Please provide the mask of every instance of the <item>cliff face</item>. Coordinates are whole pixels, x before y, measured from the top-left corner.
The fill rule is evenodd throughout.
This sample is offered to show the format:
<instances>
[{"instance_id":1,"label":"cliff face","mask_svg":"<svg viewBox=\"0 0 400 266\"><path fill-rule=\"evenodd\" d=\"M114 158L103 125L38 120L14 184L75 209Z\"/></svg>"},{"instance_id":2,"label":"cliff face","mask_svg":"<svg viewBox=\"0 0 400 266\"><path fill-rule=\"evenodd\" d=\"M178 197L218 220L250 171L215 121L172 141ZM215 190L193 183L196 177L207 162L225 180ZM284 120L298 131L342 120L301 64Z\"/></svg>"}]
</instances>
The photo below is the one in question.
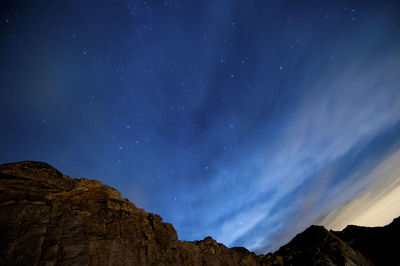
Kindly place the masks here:
<instances>
[{"instance_id":1,"label":"cliff face","mask_svg":"<svg viewBox=\"0 0 400 266\"><path fill-rule=\"evenodd\" d=\"M336 265L359 266L363 266L374 265L360 253L352 248L332 233L321 226L312 225L303 232L299 234L287 244L281 247L278 251L273 254L267 254L266 259L278 265Z\"/></svg>"},{"instance_id":2,"label":"cliff face","mask_svg":"<svg viewBox=\"0 0 400 266\"><path fill-rule=\"evenodd\" d=\"M400 249L397 243L400 236L400 217L393 220L392 224L382 227L365 227L352 225L348 226L342 231L338 232L334 232L336 235L345 241L353 248L363 253L365 257L371 260L375 265L390 266L400 265Z\"/></svg>"},{"instance_id":3,"label":"cliff face","mask_svg":"<svg viewBox=\"0 0 400 266\"><path fill-rule=\"evenodd\" d=\"M29 162L0 165L1 180L0 187L0 232L1 236L0 265L141 265L256 265L256 256L246 250L241 252L229 249L209 237L202 241L188 242L178 241L176 232L171 224L163 223L160 216L147 213L122 197L118 191L97 181L82 179L71 179L45 163Z\"/></svg>"},{"instance_id":4,"label":"cliff face","mask_svg":"<svg viewBox=\"0 0 400 266\"><path fill-rule=\"evenodd\" d=\"M258 256L244 248L228 248L209 237L201 241L179 241L175 230L171 224L162 222L161 217L138 208L131 202L122 198L119 192L112 188L93 180L69 178L47 164L38 162L22 162L0 165L0 265L250 265L372 265L359 251L371 252L359 240L358 234L345 230L341 234L330 232L319 226L313 226L297 236L289 243L276 252Z\"/></svg>"}]
</instances>

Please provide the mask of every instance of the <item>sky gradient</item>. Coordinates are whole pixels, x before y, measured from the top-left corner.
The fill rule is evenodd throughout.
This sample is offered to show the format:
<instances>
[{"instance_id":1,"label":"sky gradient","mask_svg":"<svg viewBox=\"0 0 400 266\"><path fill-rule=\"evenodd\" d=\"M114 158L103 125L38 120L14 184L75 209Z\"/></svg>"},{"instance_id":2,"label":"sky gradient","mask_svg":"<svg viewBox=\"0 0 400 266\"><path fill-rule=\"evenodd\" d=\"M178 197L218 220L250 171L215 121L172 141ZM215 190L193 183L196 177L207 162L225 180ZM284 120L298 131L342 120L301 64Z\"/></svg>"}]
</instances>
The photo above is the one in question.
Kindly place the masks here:
<instances>
[{"instance_id":1,"label":"sky gradient","mask_svg":"<svg viewBox=\"0 0 400 266\"><path fill-rule=\"evenodd\" d=\"M115 188L139 207L162 216L164 221L173 223L181 240L198 240L209 235L228 246L244 246L256 252L273 251L311 224L322 224L334 229L341 229L348 224L383 225L400 215L400 28L400 1L278 1L274 0L232 1L78 1L0 1L0 163L28 160L45 161L69 176L96 179Z\"/></svg>"}]
</instances>

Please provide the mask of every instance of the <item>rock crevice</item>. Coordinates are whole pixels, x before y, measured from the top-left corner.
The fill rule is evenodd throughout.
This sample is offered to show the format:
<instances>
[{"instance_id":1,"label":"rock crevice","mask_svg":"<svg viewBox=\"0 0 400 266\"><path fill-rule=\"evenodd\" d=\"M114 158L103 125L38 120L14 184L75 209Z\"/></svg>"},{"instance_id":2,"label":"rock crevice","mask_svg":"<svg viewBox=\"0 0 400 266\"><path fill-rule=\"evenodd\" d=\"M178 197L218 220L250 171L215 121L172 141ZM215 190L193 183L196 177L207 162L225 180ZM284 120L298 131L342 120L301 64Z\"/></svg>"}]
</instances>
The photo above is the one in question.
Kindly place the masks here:
<instances>
[{"instance_id":1,"label":"rock crevice","mask_svg":"<svg viewBox=\"0 0 400 266\"><path fill-rule=\"evenodd\" d=\"M372 265L370 259L377 263L375 257L365 258L361 252L370 250L355 240L360 238L354 230L347 229L342 232L330 232L321 227L310 227L276 252L265 255L258 255L243 248L228 248L209 237L199 241L179 241L177 233L171 224L163 222L159 215L148 213L138 208L127 199L123 199L118 191L95 180L73 179L63 174L46 163L27 161L0 165L0 250L0 265L162 265L321 265ZM347 244L347 240L354 244Z\"/></svg>"}]
</instances>

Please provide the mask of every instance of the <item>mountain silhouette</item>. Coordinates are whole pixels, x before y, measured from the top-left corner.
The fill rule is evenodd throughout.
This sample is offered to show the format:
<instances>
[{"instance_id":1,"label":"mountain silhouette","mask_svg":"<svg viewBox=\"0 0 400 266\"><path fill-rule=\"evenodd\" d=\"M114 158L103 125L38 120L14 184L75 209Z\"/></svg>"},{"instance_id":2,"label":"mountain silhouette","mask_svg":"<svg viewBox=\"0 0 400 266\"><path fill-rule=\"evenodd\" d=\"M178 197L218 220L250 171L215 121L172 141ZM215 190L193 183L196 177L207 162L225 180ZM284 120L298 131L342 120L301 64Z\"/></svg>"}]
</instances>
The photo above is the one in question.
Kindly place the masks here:
<instances>
[{"instance_id":1,"label":"mountain silhouette","mask_svg":"<svg viewBox=\"0 0 400 266\"><path fill-rule=\"evenodd\" d=\"M149 213L137 207L127 199L123 199L118 191L95 180L75 179L68 177L44 162L25 161L0 165L0 254L0 265L249 265L400 265L397 241L400 230L400 218L395 219L389 226L371 228L356 226L349 226L340 232L330 231L321 226L312 225L274 253L258 255L242 247L229 248L209 237L199 241L180 241L172 224L162 222L160 215Z\"/></svg>"}]
</instances>

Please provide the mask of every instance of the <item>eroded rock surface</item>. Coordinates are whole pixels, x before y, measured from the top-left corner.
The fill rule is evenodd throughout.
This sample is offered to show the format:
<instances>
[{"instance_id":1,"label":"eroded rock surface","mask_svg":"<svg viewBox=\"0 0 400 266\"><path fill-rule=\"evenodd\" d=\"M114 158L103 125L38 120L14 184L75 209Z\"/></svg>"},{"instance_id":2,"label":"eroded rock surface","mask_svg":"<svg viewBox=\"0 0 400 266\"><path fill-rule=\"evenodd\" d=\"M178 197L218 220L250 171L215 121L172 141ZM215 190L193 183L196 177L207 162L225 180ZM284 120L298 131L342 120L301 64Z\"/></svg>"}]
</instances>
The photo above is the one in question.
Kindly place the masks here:
<instances>
[{"instance_id":1,"label":"eroded rock surface","mask_svg":"<svg viewBox=\"0 0 400 266\"><path fill-rule=\"evenodd\" d=\"M161 217L138 208L131 202L122 198L119 192L112 188L93 180L69 178L47 164L36 162L23 162L14 164L5 164L0 166L0 236L0 265L257 265L255 253L244 253L230 249L210 238L193 242L178 241L177 233L171 224L162 222Z\"/></svg>"},{"instance_id":2,"label":"eroded rock surface","mask_svg":"<svg viewBox=\"0 0 400 266\"><path fill-rule=\"evenodd\" d=\"M336 235L345 241L353 248L363 253L365 257L373 261L375 265L390 266L396 266L400 265L400 246L398 243L400 236L400 217L397 217L391 224L381 227L367 227L351 225L348 226L343 230L339 232L334 232Z\"/></svg>"},{"instance_id":3,"label":"eroded rock surface","mask_svg":"<svg viewBox=\"0 0 400 266\"><path fill-rule=\"evenodd\" d=\"M299 234L287 244L283 246L275 253L270 253L265 256L265 260L271 265L332 265L361 266L366 266L373 265L371 261L367 260L361 253L352 248L343 241L322 226L312 225L303 232Z\"/></svg>"},{"instance_id":4,"label":"eroded rock surface","mask_svg":"<svg viewBox=\"0 0 400 266\"><path fill-rule=\"evenodd\" d=\"M123 199L118 191L95 180L73 179L61 173L46 163L28 161L0 165L0 265L164 265L294 265L373 265L369 259L378 264L383 261L387 265L398 265L397 245L379 245L387 239L397 240L399 233L399 218L388 228L375 230L356 227L350 227L341 232L330 232L320 226L312 226L274 253L263 255L257 255L242 247L228 248L209 237L201 241L179 241L175 230L171 224L162 222L161 217L138 208L127 199Z\"/></svg>"}]
</instances>

